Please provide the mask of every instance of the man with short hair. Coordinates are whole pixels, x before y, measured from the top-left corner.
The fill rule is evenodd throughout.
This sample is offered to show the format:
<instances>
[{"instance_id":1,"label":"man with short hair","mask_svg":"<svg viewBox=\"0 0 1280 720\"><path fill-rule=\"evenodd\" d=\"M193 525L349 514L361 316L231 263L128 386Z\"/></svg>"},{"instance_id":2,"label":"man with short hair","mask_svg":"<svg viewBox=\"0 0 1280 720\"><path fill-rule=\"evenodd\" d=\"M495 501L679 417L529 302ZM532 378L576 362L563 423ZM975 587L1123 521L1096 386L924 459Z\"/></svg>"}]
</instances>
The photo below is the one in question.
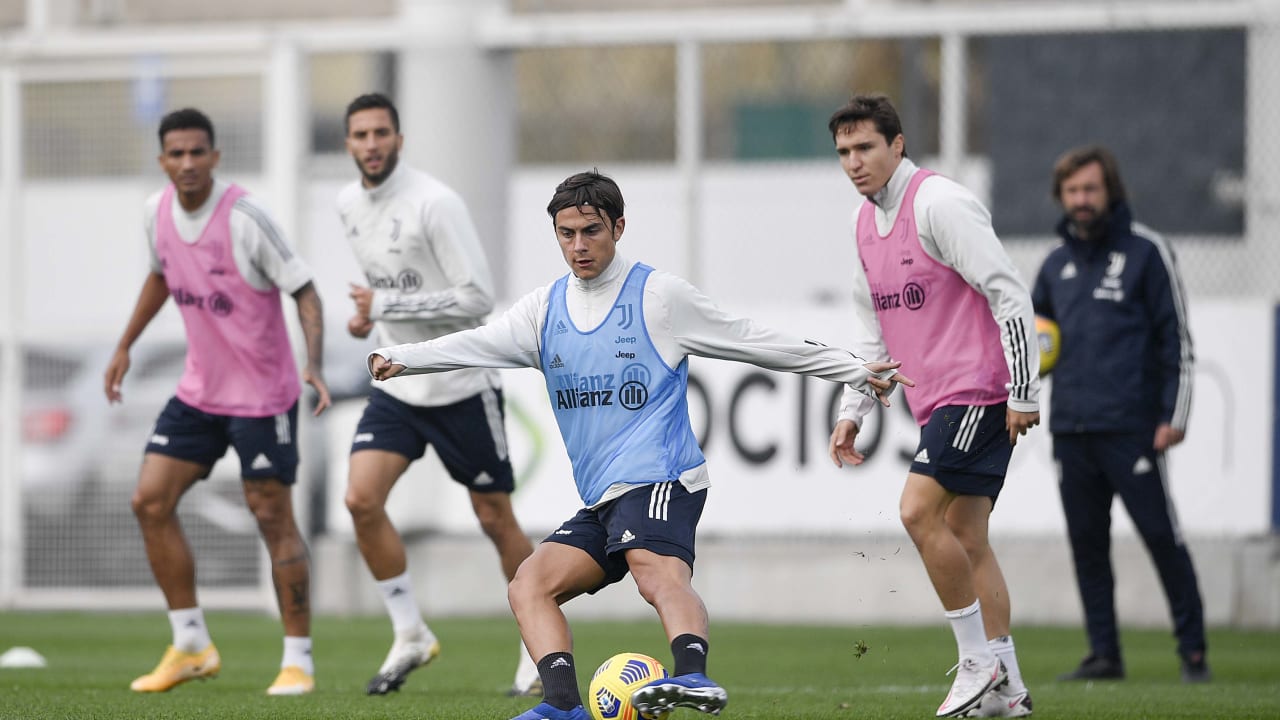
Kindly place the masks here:
<instances>
[{"instance_id":1,"label":"man with short hair","mask_svg":"<svg viewBox=\"0 0 1280 720\"><path fill-rule=\"evenodd\" d=\"M316 416L331 404L322 372L323 319L321 301L314 288L309 268L294 252L266 211L237 185L213 179L220 158L211 121L198 110L187 108L167 114L159 126L160 165L172 182L145 202L145 224L152 267L105 374L104 389L109 402L120 402L123 379L130 366L129 350L171 295L181 312L188 346L185 369L174 396L161 413L147 446L132 502L153 574L168 604L173 640L156 669L131 683L136 692L164 692L187 680L216 676L222 665L197 601L194 558L175 511L181 498L232 446L239 457L245 498L267 548L285 634L281 672L266 692L271 695L304 695L315 688L310 632L310 563L307 548L295 521L291 493L297 469L297 408L300 386L282 310L281 290L295 298L308 358L301 378L317 390Z\"/></svg>"},{"instance_id":2,"label":"man with short hair","mask_svg":"<svg viewBox=\"0 0 1280 720\"><path fill-rule=\"evenodd\" d=\"M547 210L570 274L519 299L504 316L486 325L422 343L379 348L368 359L375 379L476 367L529 367L541 369L584 507L539 545L509 586L509 598L522 635L537 664L545 691L545 701L514 720L586 720L572 653L571 631L560 605L580 595L597 592L631 574L641 596L657 610L673 654L672 677L657 680L636 691L629 701L643 714L659 717L681 706L716 715L727 705L727 692L706 675L709 628L708 612L692 585L695 534L710 483L705 460L690 426L687 403L688 357L692 355L738 361L844 383L885 403L894 384L911 382L896 372L897 363L866 363L849 352L788 336L724 312L686 281L616 254L626 224L621 191L613 180L594 171L576 174L559 184Z\"/></svg>"},{"instance_id":3,"label":"man with short hair","mask_svg":"<svg viewBox=\"0 0 1280 720\"><path fill-rule=\"evenodd\" d=\"M1056 229L1062 243L1049 254L1038 273L1033 294L1036 312L1057 322L1061 335L1061 355L1052 372L1054 390L1049 419L1063 505L1089 641L1089 654L1060 680L1123 679L1124 669L1114 605L1114 578L1110 555L1111 508L1118 493L1152 557L1171 611L1184 682L1209 681L1202 603L1195 571L1168 492L1165 453L1184 439L1189 416L1194 361L1183 289L1171 246L1159 235L1133 220L1115 157L1102 146L1084 146L1064 152L1053 167L1053 196L1065 212Z\"/></svg>"},{"instance_id":4,"label":"man with short hair","mask_svg":"<svg viewBox=\"0 0 1280 720\"><path fill-rule=\"evenodd\" d=\"M909 159L897 111L885 96L856 96L831 116L829 126L842 167L865 200L854 215L853 232L859 262L853 265L855 313L865 344L857 346L861 355L878 360L896 359L919 386L906 391L908 404L923 431L899 502L902 521L917 549L955 635L959 656L954 683L936 716L1022 717L1032 714L1032 703L1021 677L1010 632L1010 608L1006 583L988 539L988 518L1002 488L1014 443L1038 422L1038 352L1030 296L992 229L989 213L971 192L949 179L918 167ZM861 464L865 456L853 447L862 419L872 406L862 396L846 391L829 445L833 463Z\"/></svg>"},{"instance_id":5,"label":"man with short hair","mask_svg":"<svg viewBox=\"0 0 1280 720\"><path fill-rule=\"evenodd\" d=\"M503 424L504 402L498 373L481 367L441 376L424 375L373 388L352 442L346 499L360 551L379 588L394 630L393 646L365 691L374 696L397 690L411 671L434 660L441 648L418 608L403 543L386 512L387 497L401 476L431 445L454 481L467 488L475 515L499 554L501 569L509 582L533 545L516 520L510 497L515 485ZM399 161L403 142L396 105L385 95L374 93L358 96L348 106L345 119L346 147L362 176L341 190L337 206L348 238L368 285L351 285L355 311L347 326L353 336L364 338L376 327L382 345L430 339L479 325L493 306L493 283L475 227L461 197L438 180ZM522 645L511 695L540 695L537 669Z\"/></svg>"}]
</instances>

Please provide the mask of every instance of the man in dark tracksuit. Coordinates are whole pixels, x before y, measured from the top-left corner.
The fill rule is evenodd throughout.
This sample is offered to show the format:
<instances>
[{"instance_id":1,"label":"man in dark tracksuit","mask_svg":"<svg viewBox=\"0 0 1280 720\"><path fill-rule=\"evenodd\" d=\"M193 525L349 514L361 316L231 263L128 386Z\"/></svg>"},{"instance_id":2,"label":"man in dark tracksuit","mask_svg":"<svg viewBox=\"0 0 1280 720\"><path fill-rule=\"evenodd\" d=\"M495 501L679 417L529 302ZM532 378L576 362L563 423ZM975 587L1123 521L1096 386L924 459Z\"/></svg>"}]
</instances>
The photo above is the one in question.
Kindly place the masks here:
<instances>
[{"instance_id":1,"label":"man in dark tracksuit","mask_svg":"<svg viewBox=\"0 0 1280 720\"><path fill-rule=\"evenodd\" d=\"M1202 603L1193 566L1168 491L1164 452L1184 438L1189 412L1194 361L1183 292L1170 247L1151 230L1133 222L1114 157L1102 147L1085 147L1066 152L1054 167L1054 195L1066 213L1056 229L1063 243L1051 252L1038 273L1032 295L1036 313L1057 321L1061 334L1061 355L1053 371L1049 424L1060 474L1060 487L1091 650L1077 668L1060 680L1121 679L1124 671L1114 606L1114 579L1110 555L1110 514L1114 496L1118 493L1155 563L1172 615L1184 682L1208 681Z\"/></svg>"}]
</instances>

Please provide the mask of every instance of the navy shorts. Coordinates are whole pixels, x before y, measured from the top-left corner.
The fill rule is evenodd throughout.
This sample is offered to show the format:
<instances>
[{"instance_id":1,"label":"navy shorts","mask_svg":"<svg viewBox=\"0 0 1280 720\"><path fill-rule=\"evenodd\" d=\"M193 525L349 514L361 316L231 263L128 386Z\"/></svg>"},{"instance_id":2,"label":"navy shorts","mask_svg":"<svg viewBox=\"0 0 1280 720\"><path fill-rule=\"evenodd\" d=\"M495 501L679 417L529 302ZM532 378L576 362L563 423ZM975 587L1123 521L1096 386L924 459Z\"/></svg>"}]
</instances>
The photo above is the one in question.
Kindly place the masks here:
<instances>
[{"instance_id":1,"label":"navy shorts","mask_svg":"<svg viewBox=\"0 0 1280 720\"><path fill-rule=\"evenodd\" d=\"M433 447L452 478L476 493L498 492L511 493L514 489L514 475L508 454L504 424L503 396L500 390L486 390L451 405L427 407L414 406L399 400L381 390L374 388L355 432L350 452L373 449L397 453L413 461L422 457L429 445Z\"/></svg>"},{"instance_id":2,"label":"navy shorts","mask_svg":"<svg viewBox=\"0 0 1280 720\"><path fill-rule=\"evenodd\" d=\"M706 489L690 494L678 480L665 482L639 486L623 495L596 508L584 508L544 540L576 547L588 553L605 571L606 578L600 586L589 592L594 593L621 580L630 571L624 555L626 550L643 548L659 555L678 557L693 568L696 530L708 495Z\"/></svg>"},{"instance_id":3,"label":"navy shorts","mask_svg":"<svg viewBox=\"0 0 1280 720\"><path fill-rule=\"evenodd\" d=\"M932 413L928 422L922 429L916 456L910 468L910 472L933 477L943 488L960 495L978 495L996 498L1001 491L1013 449L1006 425L1006 402L987 406L973 406L957 405L940 407Z\"/></svg>"},{"instance_id":4,"label":"navy shorts","mask_svg":"<svg viewBox=\"0 0 1280 720\"><path fill-rule=\"evenodd\" d=\"M289 486L294 483L298 464L297 437L297 401L285 413L260 418L227 416L206 413L173 397L168 402L157 420L145 451L193 462L207 467L201 478L207 477L212 467L226 452L228 446L233 447L240 459L242 477L246 479L276 479Z\"/></svg>"}]
</instances>

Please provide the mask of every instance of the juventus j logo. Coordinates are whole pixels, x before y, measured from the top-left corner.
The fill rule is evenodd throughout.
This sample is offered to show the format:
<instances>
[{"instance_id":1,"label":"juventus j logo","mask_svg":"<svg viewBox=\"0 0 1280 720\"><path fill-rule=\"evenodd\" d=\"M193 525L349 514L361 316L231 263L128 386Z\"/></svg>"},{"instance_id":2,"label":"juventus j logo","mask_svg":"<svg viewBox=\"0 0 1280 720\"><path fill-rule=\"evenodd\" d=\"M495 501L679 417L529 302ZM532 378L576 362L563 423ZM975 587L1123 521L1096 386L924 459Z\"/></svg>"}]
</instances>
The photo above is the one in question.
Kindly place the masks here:
<instances>
[{"instance_id":1,"label":"juventus j logo","mask_svg":"<svg viewBox=\"0 0 1280 720\"><path fill-rule=\"evenodd\" d=\"M633 322L633 304L619 304L614 306L614 311L620 311L622 317L619 319L619 327L622 329L630 328Z\"/></svg>"},{"instance_id":2,"label":"juventus j logo","mask_svg":"<svg viewBox=\"0 0 1280 720\"><path fill-rule=\"evenodd\" d=\"M1119 277L1122 273L1126 263L1126 257L1125 253L1119 252L1111 252L1108 257L1109 263L1105 273L1107 277Z\"/></svg>"}]
</instances>

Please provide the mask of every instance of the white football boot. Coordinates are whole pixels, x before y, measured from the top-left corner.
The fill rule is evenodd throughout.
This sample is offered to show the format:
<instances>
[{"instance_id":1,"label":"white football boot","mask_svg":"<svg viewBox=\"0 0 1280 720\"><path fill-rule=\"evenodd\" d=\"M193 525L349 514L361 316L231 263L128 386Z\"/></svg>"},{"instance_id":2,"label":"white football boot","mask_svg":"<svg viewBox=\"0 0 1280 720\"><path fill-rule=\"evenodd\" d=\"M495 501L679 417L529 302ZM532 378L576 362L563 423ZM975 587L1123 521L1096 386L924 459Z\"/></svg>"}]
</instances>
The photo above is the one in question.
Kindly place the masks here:
<instances>
[{"instance_id":1,"label":"white football boot","mask_svg":"<svg viewBox=\"0 0 1280 720\"><path fill-rule=\"evenodd\" d=\"M977 705L968 711L964 717L975 718L1006 717L1027 717L1032 715L1032 701L1028 691L1025 687L1020 691L1016 692L1011 689L1011 684L1007 681L987 692Z\"/></svg>"},{"instance_id":2,"label":"white football boot","mask_svg":"<svg viewBox=\"0 0 1280 720\"><path fill-rule=\"evenodd\" d=\"M1004 682L1007 677L1007 672L1002 662L992 654L987 662L971 656L963 658L952 670L956 675L949 693L936 712L936 717L959 717L979 704L983 697L988 691Z\"/></svg>"},{"instance_id":3,"label":"white football boot","mask_svg":"<svg viewBox=\"0 0 1280 720\"><path fill-rule=\"evenodd\" d=\"M398 635L377 674L368 683L366 691L370 695L384 695L397 690L402 686L410 672L433 661L440 654L440 645L434 636L423 628L405 635Z\"/></svg>"},{"instance_id":4,"label":"white football boot","mask_svg":"<svg viewBox=\"0 0 1280 720\"><path fill-rule=\"evenodd\" d=\"M543 693L542 683L537 667L522 642L519 651L519 661L512 686L508 692L508 696L515 697L541 697Z\"/></svg>"}]
</instances>

